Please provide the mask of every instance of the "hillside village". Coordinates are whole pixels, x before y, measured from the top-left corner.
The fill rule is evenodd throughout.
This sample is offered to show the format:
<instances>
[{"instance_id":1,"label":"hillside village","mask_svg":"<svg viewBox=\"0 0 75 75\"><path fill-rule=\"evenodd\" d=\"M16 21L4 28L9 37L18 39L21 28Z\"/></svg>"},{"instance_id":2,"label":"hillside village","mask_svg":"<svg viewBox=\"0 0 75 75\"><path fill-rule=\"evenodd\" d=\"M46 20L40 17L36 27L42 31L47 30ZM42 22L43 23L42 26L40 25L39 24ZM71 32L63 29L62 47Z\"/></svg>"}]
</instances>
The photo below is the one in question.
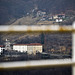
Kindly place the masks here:
<instances>
[{"instance_id":1,"label":"hillside village","mask_svg":"<svg viewBox=\"0 0 75 75\"><path fill-rule=\"evenodd\" d=\"M65 20L64 20L65 22L61 23L61 25L67 24L66 25L72 25L73 21L75 20L75 0L70 0L68 1L68 0L65 1L65 0L58 1L58 0L29 0L27 1L27 0L15 0L15 1L11 0L9 2L8 0L0 0L0 9L1 9L1 12L0 12L0 25L10 25L14 23L15 25L17 24L18 25L19 24L19 25L25 25L26 24L26 25L32 25L33 24L35 25L35 24L48 24L50 25L54 23L52 21L47 21L47 20L50 20L52 18L52 16L54 16L54 15L58 15L58 14L65 14L66 17ZM47 16L43 16L43 18L40 18L38 19L38 17L35 16L38 15L37 13L41 13ZM16 21L21 20L18 23L15 23ZM46 20L41 22L41 23L40 20ZM29 20L27 19L27 17L29 17ZM25 22L25 21L28 21L28 22ZM30 22L30 21L33 21L33 22ZM29 16L30 14L31 16ZM41 14L40 16L42 16ZM35 20L34 22L33 20ZM39 22L37 22L39 20ZM30 23L28 23L29 21ZM45 18L45 17L47 17ZM24 19L24 18L26 18ZM34 19L32 20L32 19ZM48 17L49 17L49 18ZM62 21L62 20L61 20ZM44 23L43 22L44 22ZM49 23L48 23L49 22ZM69 23L68 23L69 22Z\"/></svg>"},{"instance_id":2,"label":"hillside village","mask_svg":"<svg viewBox=\"0 0 75 75\"><path fill-rule=\"evenodd\" d=\"M38 8L32 9L32 11L27 13L26 16L24 16L24 17L20 18L11 24L11 25L56 25L57 23L58 25L66 25L69 24L70 25L71 23L69 23L72 20L73 23L73 20L72 19L74 19L75 16L74 14L75 14L75 12L72 11L68 11L71 12L71 14L68 13L59 13L59 14L49 14L46 12L45 11L38 10ZM73 14L71 15L71 14ZM70 20L70 21L69 21Z\"/></svg>"}]
</instances>

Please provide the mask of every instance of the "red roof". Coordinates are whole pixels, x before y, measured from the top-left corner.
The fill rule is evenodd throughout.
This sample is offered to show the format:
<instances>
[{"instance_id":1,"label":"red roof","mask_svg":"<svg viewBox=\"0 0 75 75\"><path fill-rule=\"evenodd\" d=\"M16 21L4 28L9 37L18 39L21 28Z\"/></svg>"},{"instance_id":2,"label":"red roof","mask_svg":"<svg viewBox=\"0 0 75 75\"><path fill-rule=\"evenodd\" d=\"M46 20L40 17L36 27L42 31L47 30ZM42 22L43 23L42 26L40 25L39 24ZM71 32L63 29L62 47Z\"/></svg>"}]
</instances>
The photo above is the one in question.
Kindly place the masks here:
<instances>
[{"instance_id":1,"label":"red roof","mask_svg":"<svg viewBox=\"0 0 75 75\"><path fill-rule=\"evenodd\" d=\"M64 14L57 14L60 15L66 15Z\"/></svg>"},{"instance_id":2,"label":"red roof","mask_svg":"<svg viewBox=\"0 0 75 75\"><path fill-rule=\"evenodd\" d=\"M30 45L43 45L39 43L29 43L31 44L27 44Z\"/></svg>"},{"instance_id":3,"label":"red roof","mask_svg":"<svg viewBox=\"0 0 75 75\"><path fill-rule=\"evenodd\" d=\"M16 45L43 45L39 43L31 43L29 44L13 44Z\"/></svg>"},{"instance_id":4,"label":"red roof","mask_svg":"<svg viewBox=\"0 0 75 75\"><path fill-rule=\"evenodd\" d=\"M3 47L3 45L0 45L0 47Z\"/></svg>"},{"instance_id":5,"label":"red roof","mask_svg":"<svg viewBox=\"0 0 75 75\"><path fill-rule=\"evenodd\" d=\"M13 44L16 45L29 45L27 44Z\"/></svg>"}]
</instances>

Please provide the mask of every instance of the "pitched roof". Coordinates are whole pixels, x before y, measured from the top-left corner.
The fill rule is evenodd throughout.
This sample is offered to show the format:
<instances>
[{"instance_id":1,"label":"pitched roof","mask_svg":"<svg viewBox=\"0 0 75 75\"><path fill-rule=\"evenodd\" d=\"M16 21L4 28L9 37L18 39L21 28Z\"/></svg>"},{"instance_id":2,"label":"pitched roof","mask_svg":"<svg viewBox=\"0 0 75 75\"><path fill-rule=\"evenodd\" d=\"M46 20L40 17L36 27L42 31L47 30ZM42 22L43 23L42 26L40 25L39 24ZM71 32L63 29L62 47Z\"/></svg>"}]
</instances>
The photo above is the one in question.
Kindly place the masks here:
<instances>
[{"instance_id":1,"label":"pitched roof","mask_svg":"<svg viewBox=\"0 0 75 75\"><path fill-rule=\"evenodd\" d=\"M16 45L43 45L39 43L31 43L29 44L13 44Z\"/></svg>"},{"instance_id":2,"label":"pitched roof","mask_svg":"<svg viewBox=\"0 0 75 75\"><path fill-rule=\"evenodd\" d=\"M29 45L27 44L12 44L15 45Z\"/></svg>"},{"instance_id":3,"label":"pitched roof","mask_svg":"<svg viewBox=\"0 0 75 75\"><path fill-rule=\"evenodd\" d=\"M31 44L27 44L30 45L43 45L39 43L29 43Z\"/></svg>"}]
</instances>

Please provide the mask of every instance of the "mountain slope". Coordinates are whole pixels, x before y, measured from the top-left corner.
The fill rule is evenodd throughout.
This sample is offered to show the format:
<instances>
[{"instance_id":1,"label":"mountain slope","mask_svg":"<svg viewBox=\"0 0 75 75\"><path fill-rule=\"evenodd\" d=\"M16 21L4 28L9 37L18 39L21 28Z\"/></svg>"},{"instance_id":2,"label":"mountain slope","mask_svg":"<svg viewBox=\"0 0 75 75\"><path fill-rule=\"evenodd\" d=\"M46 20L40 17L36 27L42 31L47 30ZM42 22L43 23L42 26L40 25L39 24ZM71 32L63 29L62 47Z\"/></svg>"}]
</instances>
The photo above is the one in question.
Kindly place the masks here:
<instances>
[{"instance_id":1,"label":"mountain slope","mask_svg":"<svg viewBox=\"0 0 75 75\"><path fill-rule=\"evenodd\" d=\"M26 12L31 12L33 8L35 8L36 5L38 8L38 10L46 11L48 13L55 13L66 12L68 10L75 10L75 6L74 3L75 5L75 0L0 0L0 25L3 24L10 24L14 22L12 21L16 21L15 20L24 16L28 13Z\"/></svg>"}]
</instances>

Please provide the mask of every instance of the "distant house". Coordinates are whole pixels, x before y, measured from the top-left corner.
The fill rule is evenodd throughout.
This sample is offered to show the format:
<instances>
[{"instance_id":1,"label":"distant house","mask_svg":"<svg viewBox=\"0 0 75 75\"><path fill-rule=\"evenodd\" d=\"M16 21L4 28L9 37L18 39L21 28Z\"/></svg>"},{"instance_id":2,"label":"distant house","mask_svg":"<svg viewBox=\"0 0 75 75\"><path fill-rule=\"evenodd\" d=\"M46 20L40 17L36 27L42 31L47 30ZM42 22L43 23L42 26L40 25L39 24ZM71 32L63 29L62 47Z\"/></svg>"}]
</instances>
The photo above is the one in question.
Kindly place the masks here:
<instances>
[{"instance_id":1,"label":"distant house","mask_svg":"<svg viewBox=\"0 0 75 75\"><path fill-rule=\"evenodd\" d=\"M26 52L27 50L27 44L14 44L13 46L13 50L15 50L21 52Z\"/></svg>"},{"instance_id":2,"label":"distant house","mask_svg":"<svg viewBox=\"0 0 75 75\"><path fill-rule=\"evenodd\" d=\"M37 52L42 53L42 44L38 43L32 43L28 45L27 48L27 52L28 54L32 54L36 55L36 53L39 53Z\"/></svg>"},{"instance_id":3,"label":"distant house","mask_svg":"<svg viewBox=\"0 0 75 75\"><path fill-rule=\"evenodd\" d=\"M52 18L57 19L57 18L61 19L65 18L65 14L57 14L52 16L54 17Z\"/></svg>"},{"instance_id":4,"label":"distant house","mask_svg":"<svg viewBox=\"0 0 75 75\"><path fill-rule=\"evenodd\" d=\"M1 54L1 53L3 49L3 45L0 45L0 56Z\"/></svg>"},{"instance_id":5,"label":"distant house","mask_svg":"<svg viewBox=\"0 0 75 75\"><path fill-rule=\"evenodd\" d=\"M46 12L38 11L37 13L37 17L42 17L46 15Z\"/></svg>"},{"instance_id":6,"label":"distant house","mask_svg":"<svg viewBox=\"0 0 75 75\"><path fill-rule=\"evenodd\" d=\"M63 20L63 18L64 20L66 16L64 15L66 14L55 14L57 15L53 15L53 19L57 22L62 22Z\"/></svg>"},{"instance_id":7,"label":"distant house","mask_svg":"<svg viewBox=\"0 0 75 75\"><path fill-rule=\"evenodd\" d=\"M58 14L58 18L63 18L61 19L65 18L65 14Z\"/></svg>"},{"instance_id":8,"label":"distant house","mask_svg":"<svg viewBox=\"0 0 75 75\"><path fill-rule=\"evenodd\" d=\"M42 50L42 44L38 43L33 43L29 44L14 44L13 46L13 50L16 50L20 52L27 52L29 54L34 54L34 55L38 52L40 52L41 54Z\"/></svg>"},{"instance_id":9,"label":"distant house","mask_svg":"<svg viewBox=\"0 0 75 75\"><path fill-rule=\"evenodd\" d=\"M64 20L62 19L57 18L55 21L58 23L58 22L62 22Z\"/></svg>"},{"instance_id":10,"label":"distant house","mask_svg":"<svg viewBox=\"0 0 75 75\"><path fill-rule=\"evenodd\" d=\"M58 17L58 15L54 15L53 18L53 19L57 19Z\"/></svg>"},{"instance_id":11,"label":"distant house","mask_svg":"<svg viewBox=\"0 0 75 75\"><path fill-rule=\"evenodd\" d=\"M50 18L51 21L51 19L58 23L59 22L63 22L66 16L64 15L66 14L58 14L51 16L54 18Z\"/></svg>"},{"instance_id":12,"label":"distant house","mask_svg":"<svg viewBox=\"0 0 75 75\"><path fill-rule=\"evenodd\" d=\"M54 20L53 19L53 16L52 16L47 19L50 21Z\"/></svg>"}]
</instances>

